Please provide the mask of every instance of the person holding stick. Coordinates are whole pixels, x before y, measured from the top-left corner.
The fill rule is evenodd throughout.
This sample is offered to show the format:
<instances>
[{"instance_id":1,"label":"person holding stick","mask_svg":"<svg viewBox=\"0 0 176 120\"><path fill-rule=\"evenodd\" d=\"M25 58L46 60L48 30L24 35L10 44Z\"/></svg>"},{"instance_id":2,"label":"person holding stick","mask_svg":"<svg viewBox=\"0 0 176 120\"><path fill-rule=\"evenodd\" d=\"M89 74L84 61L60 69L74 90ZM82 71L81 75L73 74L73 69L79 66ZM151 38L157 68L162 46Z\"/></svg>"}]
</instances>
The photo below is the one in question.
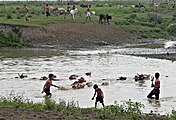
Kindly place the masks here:
<instances>
[{"instance_id":1,"label":"person holding stick","mask_svg":"<svg viewBox=\"0 0 176 120\"><path fill-rule=\"evenodd\" d=\"M49 99L52 95L50 92L50 87L53 86L55 87L56 86L52 84L52 80L56 77L54 74L49 74L48 78L49 76L49 78L46 82L43 87L42 93L45 92L47 97L49 97Z\"/></svg>"},{"instance_id":2,"label":"person holding stick","mask_svg":"<svg viewBox=\"0 0 176 120\"><path fill-rule=\"evenodd\" d=\"M160 80L159 79L160 75L157 71L157 73L155 73L155 83L153 83L154 79L154 76L151 81L152 81L151 87L155 87L154 88L148 95L147 98L154 99L153 95L155 95L155 99L158 100L159 100L160 88Z\"/></svg>"}]
</instances>

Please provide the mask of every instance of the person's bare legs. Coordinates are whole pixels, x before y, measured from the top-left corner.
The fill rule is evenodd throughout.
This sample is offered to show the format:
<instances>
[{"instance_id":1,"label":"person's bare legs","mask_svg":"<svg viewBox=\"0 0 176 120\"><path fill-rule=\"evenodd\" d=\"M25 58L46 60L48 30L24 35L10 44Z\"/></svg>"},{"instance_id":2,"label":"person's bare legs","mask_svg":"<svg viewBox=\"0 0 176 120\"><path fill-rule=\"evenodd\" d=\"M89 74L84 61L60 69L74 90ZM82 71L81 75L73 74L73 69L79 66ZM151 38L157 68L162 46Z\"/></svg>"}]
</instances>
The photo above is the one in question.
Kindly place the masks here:
<instances>
[{"instance_id":1,"label":"person's bare legs","mask_svg":"<svg viewBox=\"0 0 176 120\"><path fill-rule=\"evenodd\" d=\"M105 107L104 103L102 103L102 106Z\"/></svg>"},{"instance_id":2,"label":"person's bare legs","mask_svg":"<svg viewBox=\"0 0 176 120\"><path fill-rule=\"evenodd\" d=\"M97 106L97 100L95 103L95 109Z\"/></svg>"}]
</instances>

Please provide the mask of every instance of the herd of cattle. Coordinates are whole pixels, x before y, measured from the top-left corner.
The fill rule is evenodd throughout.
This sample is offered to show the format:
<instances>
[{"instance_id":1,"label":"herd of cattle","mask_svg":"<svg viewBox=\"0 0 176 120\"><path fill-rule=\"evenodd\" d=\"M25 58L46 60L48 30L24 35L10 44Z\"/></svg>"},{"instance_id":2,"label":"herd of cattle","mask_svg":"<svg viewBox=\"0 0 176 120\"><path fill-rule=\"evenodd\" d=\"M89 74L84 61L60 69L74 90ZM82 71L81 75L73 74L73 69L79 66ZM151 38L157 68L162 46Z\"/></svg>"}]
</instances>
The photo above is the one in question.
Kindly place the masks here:
<instances>
[{"instance_id":1,"label":"herd of cattle","mask_svg":"<svg viewBox=\"0 0 176 120\"><path fill-rule=\"evenodd\" d=\"M70 75L68 79L71 81L73 81L71 85L69 86L59 86L53 85L53 86L58 88L60 90L78 89L79 89L87 87L91 87L93 86L93 82L87 81L86 81L84 77L79 77L79 76L75 74L71 74L73 75ZM135 79L135 81L139 81L150 80L150 74L139 74L135 75L133 79ZM102 79L102 82L99 84L102 86L109 86L109 81L105 79ZM22 73L23 74L18 74L18 77L14 77L17 78L21 78L21 79L29 77L26 74ZM119 77L115 80L120 80L122 81L127 80L127 77L121 76ZM46 80L49 78L45 76L41 77L40 79L36 78L32 78L32 79L37 80ZM88 72L84 74L87 75L85 76L91 77L91 72ZM56 79L56 75L53 81L60 81L60 79Z\"/></svg>"},{"instance_id":2,"label":"herd of cattle","mask_svg":"<svg viewBox=\"0 0 176 120\"><path fill-rule=\"evenodd\" d=\"M72 18L73 19L74 19L76 14L78 13L78 9L76 7L75 9L70 11L70 13L67 13L67 10L65 8L61 8L57 7L59 8L55 8L51 11L58 13L58 14L63 16L63 19L66 19L67 14L70 14ZM110 20L112 20L112 16L108 14L106 14L102 13L98 15L99 19L99 24L104 24L102 23L107 24L105 23L110 24ZM145 6L143 4L139 3L135 5L132 5L129 7L134 8L144 8ZM81 4L80 7L83 8L91 8L91 5L89 4ZM93 15L97 15L95 13L95 11L91 11L92 16ZM122 5L119 7L124 7Z\"/></svg>"},{"instance_id":3,"label":"herd of cattle","mask_svg":"<svg viewBox=\"0 0 176 120\"><path fill-rule=\"evenodd\" d=\"M102 24L104 23L105 25L106 23L110 24L110 21L108 20L112 20L112 16L111 16L107 14L99 14L99 23ZM66 10L67 9L61 8L55 8L51 11L58 13L58 14L63 16L63 19L66 19L67 14L68 14ZM76 7L73 11L72 9L69 14L71 15L72 19L74 19L76 14L77 14L78 10ZM89 7L87 6L91 7L91 5L83 5L82 3L81 7ZM94 15L95 15L95 11L91 11L91 14Z\"/></svg>"}]
</instances>

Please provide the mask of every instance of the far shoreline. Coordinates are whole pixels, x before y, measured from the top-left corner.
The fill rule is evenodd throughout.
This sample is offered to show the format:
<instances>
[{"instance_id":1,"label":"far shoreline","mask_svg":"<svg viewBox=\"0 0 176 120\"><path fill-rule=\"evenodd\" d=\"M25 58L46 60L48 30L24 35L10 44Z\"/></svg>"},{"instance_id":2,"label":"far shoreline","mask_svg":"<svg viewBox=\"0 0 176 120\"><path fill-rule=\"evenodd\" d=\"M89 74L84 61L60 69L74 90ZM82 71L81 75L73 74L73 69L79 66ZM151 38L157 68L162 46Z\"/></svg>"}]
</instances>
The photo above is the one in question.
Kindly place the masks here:
<instances>
[{"instance_id":1,"label":"far shoreline","mask_svg":"<svg viewBox=\"0 0 176 120\"><path fill-rule=\"evenodd\" d=\"M116 25L110 24L112 25L105 25L86 23L88 24L74 23L56 23L58 24L53 24L45 26L40 27L32 26L14 25L8 24L0 24L0 29L4 31L6 33L14 28L21 29L23 33L22 36L22 40L25 41L32 43L30 47L22 47L22 49L47 49L74 50L78 50L85 49L90 50L103 47L110 46L115 46L115 47L127 45L132 45L143 43L143 42L147 44L152 44L152 43L157 40L152 38L150 39L139 39L139 34L129 32L120 27ZM165 59L169 60L174 61L176 60L176 53L175 55L174 53L169 55L165 54L156 54L158 55L152 54L147 54L133 55L135 56L139 56L149 58ZM12 47L1 47L1 49L7 48L7 49ZM143 46L143 48L147 48L147 46ZM15 48L18 49L20 48Z\"/></svg>"}]
</instances>

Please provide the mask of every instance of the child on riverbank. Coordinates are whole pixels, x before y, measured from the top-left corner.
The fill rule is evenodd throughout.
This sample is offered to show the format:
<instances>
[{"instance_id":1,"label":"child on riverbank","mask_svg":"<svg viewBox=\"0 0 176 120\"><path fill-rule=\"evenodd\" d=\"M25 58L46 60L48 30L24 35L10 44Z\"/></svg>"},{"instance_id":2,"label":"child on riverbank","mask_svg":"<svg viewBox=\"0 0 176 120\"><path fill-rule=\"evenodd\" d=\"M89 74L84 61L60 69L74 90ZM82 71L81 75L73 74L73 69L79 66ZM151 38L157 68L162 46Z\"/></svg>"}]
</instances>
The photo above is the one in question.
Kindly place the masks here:
<instances>
[{"instance_id":1,"label":"child on riverbank","mask_svg":"<svg viewBox=\"0 0 176 120\"><path fill-rule=\"evenodd\" d=\"M97 87L99 86L95 84L93 87L95 90L95 92L92 98L93 101L96 94L97 94L96 100L95 103L95 109L97 106L97 102L100 102L104 108L104 102L103 98L104 100L104 95L101 89Z\"/></svg>"}]
</instances>

